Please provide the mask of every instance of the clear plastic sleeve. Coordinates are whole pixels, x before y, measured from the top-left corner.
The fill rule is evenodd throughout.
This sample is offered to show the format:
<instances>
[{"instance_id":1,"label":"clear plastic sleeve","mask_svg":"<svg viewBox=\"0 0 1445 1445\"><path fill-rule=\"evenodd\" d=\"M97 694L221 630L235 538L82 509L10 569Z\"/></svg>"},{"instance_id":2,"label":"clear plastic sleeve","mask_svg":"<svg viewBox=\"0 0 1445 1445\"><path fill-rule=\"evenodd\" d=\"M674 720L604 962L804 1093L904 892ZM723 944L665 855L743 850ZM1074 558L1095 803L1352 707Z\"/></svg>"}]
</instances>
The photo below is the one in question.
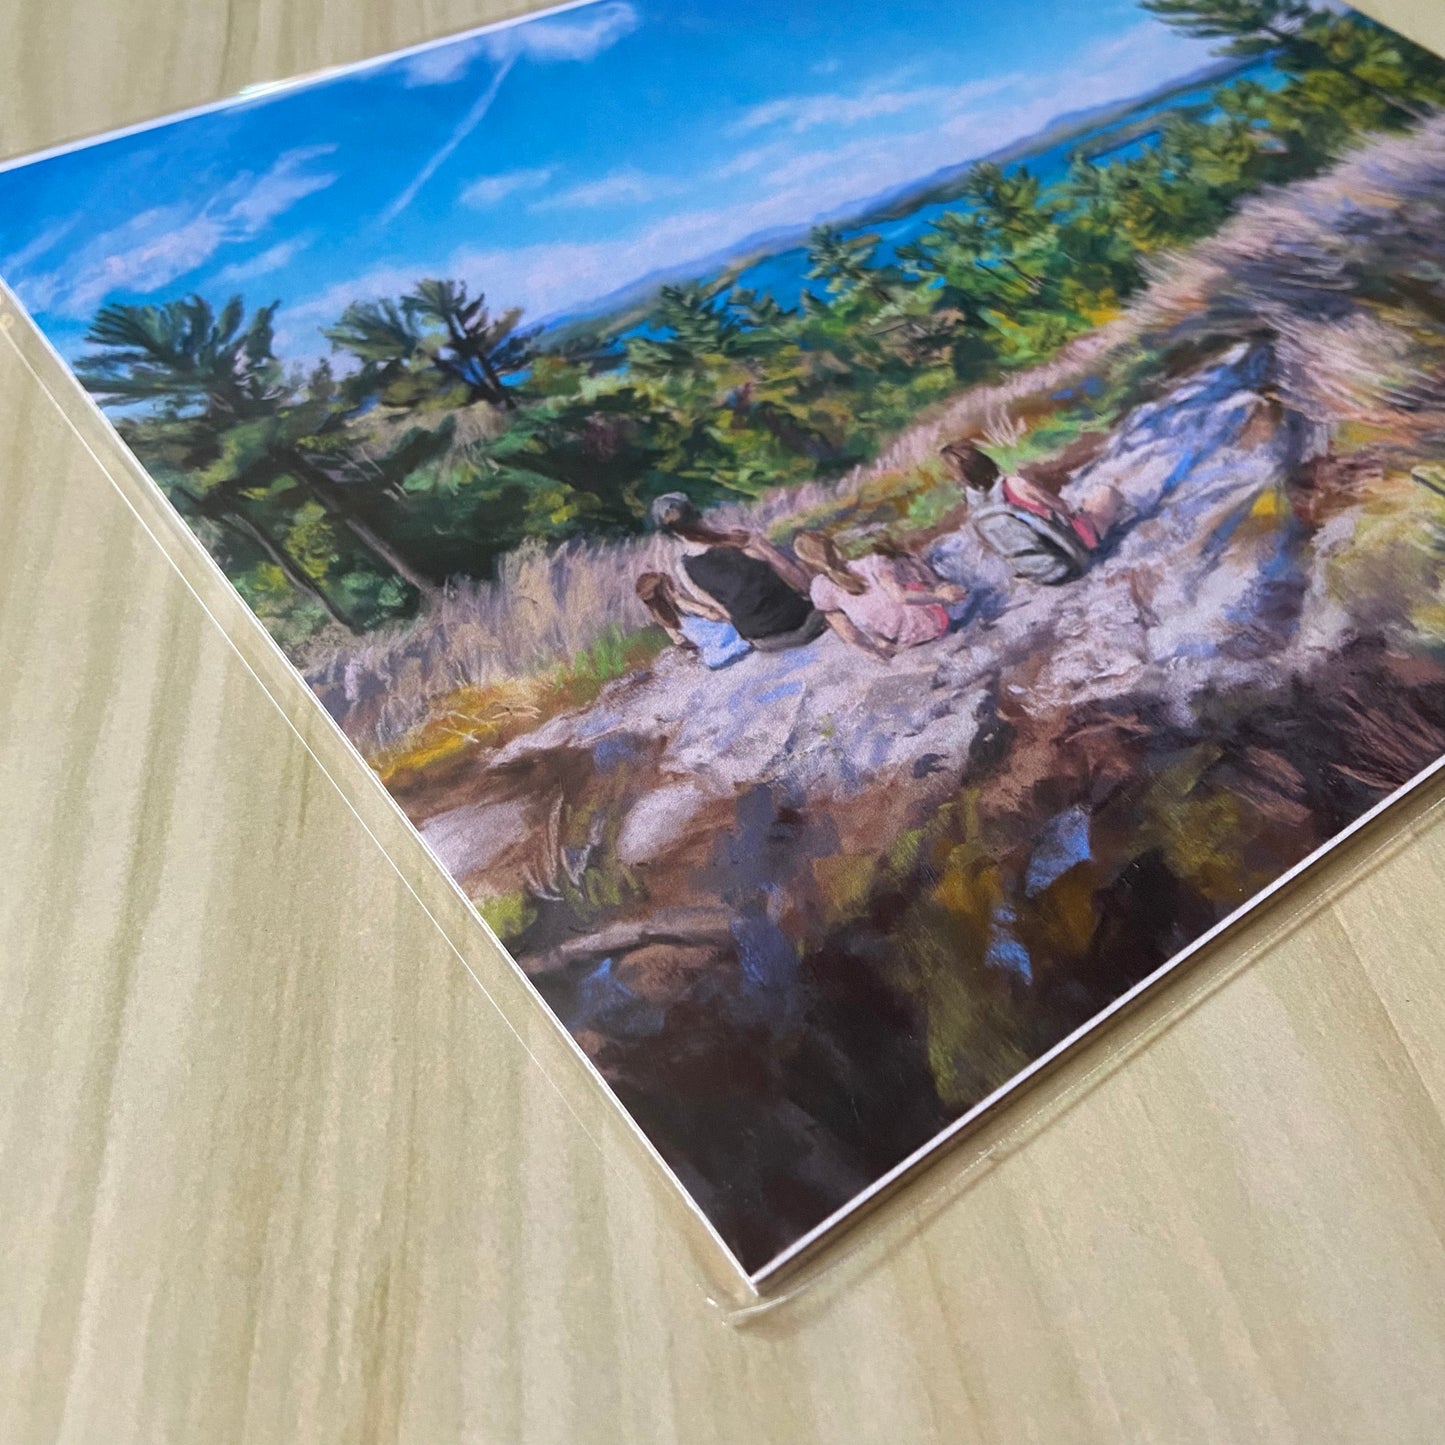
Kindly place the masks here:
<instances>
[{"instance_id":1,"label":"clear plastic sleeve","mask_svg":"<svg viewBox=\"0 0 1445 1445\"><path fill-rule=\"evenodd\" d=\"M685 1252L706 1296L727 1323L741 1328L813 1296L841 1289L925 1231L934 1214L965 1206L969 1189L984 1173L1046 1131L1082 1098L1259 960L1275 943L1342 899L1437 822L1445 791L1435 767L1422 774L1220 926L1054 1049L945 1139L935 1140L865 1199L763 1278L750 1278L738 1265L644 1137L613 1099L458 888L427 850L405 816L113 430L7 293L0 319L6 350L32 374L297 735L443 932L489 1006L503 1017L530 1061L566 1101L597 1149L616 1166L621 1185L654 1206L661 1197L669 1217L658 1247ZM667 1175L670 1187L652 1190L641 1176L656 1169Z\"/></svg>"},{"instance_id":2,"label":"clear plastic sleeve","mask_svg":"<svg viewBox=\"0 0 1445 1445\"><path fill-rule=\"evenodd\" d=\"M245 602L7 287L0 294L0 333L13 362L29 370L117 491L433 920L540 1076L560 1095L618 1180L618 1188L662 1207L667 1221L658 1247L685 1252L700 1286L725 1322L741 1327L846 1286L923 1232L940 1211L966 1208L969 1189L989 1169L1050 1129L1088 1092L1151 1045L1309 917L1336 903L1437 820L1444 756L1402 784L1395 773L1371 795L1380 798L1306 857L1260 878L1188 933L1170 954L1078 1025L1036 1048L1000 1087L955 1110L953 1120L902 1159L874 1170L873 1181L761 1262L746 1268L665 1156L606 1083L601 1070L523 969L507 952L472 901ZM1295 466L1313 460L1303 408L1283 422L1288 371L1254 333L1251 320L1196 356L1183 344L1172 360L1199 368L1186 383L1197 391L1207 383L1251 398L1248 426L1284 435L1297 423ZM1055 832L1052 862L1040 865L1041 891L1088 854L1067 806L1040 825ZM965 756L970 766L1009 725L995 695L991 725L980 724ZM1028 499L1001 493L993 508L1016 533ZM1083 570L1088 556L1070 536L1052 563ZM942 755L917 749L910 777L926 780ZM1443 496L1439 467L1416 466L1414 481ZM1255 776L1282 765L1269 741L1259 745ZM332 76L330 71L279 86L249 88L248 99ZM982 422L1001 431L996 446L1008 447L1010 416L997 421L997 406ZM773 940L781 929L760 904L758 935ZM1383 149L1368 161L1384 169L1405 163ZM1035 505L1034 533L1060 528ZM1199 278L1180 273L1173 296L1188 292ZM1175 324L1162 300L1150 324ZM741 958L747 944L733 922L731 937ZM1006 935L997 908L988 925ZM1440 119L1423 121L1445 137ZM1151 400L1130 414L1150 415Z\"/></svg>"}]
</instances>

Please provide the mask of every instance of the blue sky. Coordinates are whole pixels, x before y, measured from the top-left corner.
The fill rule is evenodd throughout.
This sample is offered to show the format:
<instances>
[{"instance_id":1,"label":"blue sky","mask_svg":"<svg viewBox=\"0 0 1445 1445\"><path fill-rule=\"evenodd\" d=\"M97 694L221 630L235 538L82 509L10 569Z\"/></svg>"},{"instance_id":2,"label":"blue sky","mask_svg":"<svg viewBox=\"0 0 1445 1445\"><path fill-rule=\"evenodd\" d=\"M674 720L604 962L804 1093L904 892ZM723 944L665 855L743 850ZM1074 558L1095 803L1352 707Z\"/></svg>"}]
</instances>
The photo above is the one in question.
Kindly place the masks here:
<instances>
[{"instance_id":1,"label":"blue sky","mask_svg":"<svg viewBox=\"0 0 1445 1445\"><path fill-rule=\"evenodd\" d=\"M656 269L710 254L766 227L801 224L1039 129L1056 115L1142 92L1208 62L1211 50L1143 14L1128 0L648 0L603 0L312 84L258 95L240 104L0 173L0 272L65 354L78 354L89 319L104 301L157 302L195 291L218 301L239 290L252 305L279 299L278 350L299 359L326 351L317 327L335 319L349 300L399 293L423 275L460 276L536 320L575 309Z\"/></svg>"}]
</instances>

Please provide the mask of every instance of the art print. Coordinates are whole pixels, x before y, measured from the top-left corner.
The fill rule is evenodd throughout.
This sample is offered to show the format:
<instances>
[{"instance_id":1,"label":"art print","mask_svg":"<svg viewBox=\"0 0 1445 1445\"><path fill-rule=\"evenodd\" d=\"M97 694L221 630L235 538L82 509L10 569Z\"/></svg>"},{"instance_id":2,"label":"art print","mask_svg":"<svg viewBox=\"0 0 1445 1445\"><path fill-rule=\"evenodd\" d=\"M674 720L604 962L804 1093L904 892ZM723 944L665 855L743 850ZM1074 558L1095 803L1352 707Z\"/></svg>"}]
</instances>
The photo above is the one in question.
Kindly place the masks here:
<instances>
[{"instance_id":1,"label":"art print","mask_svg":"<svg viewBox=\"0 0 1445 1445\"><path fill-rule=\"evenodd\" d=\"M1445 746L1445 67L1420 48L1353 12L1311 0L760 4L753 0L602 0L17 164L0 174L0 273L401 806L750 1276L764 1279L1074 1035L1438 761Z\"/></svg>"}]
</instances>

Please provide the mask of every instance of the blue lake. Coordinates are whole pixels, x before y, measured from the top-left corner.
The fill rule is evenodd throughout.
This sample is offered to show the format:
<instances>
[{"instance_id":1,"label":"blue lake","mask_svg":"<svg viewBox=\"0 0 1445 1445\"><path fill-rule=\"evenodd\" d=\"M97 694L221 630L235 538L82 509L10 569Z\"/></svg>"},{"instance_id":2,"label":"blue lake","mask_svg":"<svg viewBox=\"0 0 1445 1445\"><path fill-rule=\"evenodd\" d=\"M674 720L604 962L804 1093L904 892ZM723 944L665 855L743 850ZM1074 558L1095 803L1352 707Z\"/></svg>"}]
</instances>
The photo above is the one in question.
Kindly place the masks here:
<instances>
[{"instance_id":1,"label":"blue lake","mask_svg":"<svg viewBox=\"0 0 1445 1445\"><path fill-rule=\"evenodd\" d=\"M1084 146L1098 163L1120 160L1141 153L1158 141L1159 129L1136 133L1140 122L1182 109L1198 109L1209 115L1214 97L1221 87L1245 78L1275 89L1286 79L1266 60L1190 90L1147 102L1098 127L1070 135L1066 139L1011 161L1005 168L1011 171L1024 166L1047 186L1064 178L1077 151ZM736 286L771 295L782 307L796 307L808 282L807 248L800 245L763 257L739 273ZM844 230L845 236L876 235L880 242L875 259L880 265L895 261L898 248L920 239L944 212L966 209L967 202L955 199L924 205L902 217ZM1107 146L1109 134L1128 132L1116 147Z\"/></svg>"}]
</instances>

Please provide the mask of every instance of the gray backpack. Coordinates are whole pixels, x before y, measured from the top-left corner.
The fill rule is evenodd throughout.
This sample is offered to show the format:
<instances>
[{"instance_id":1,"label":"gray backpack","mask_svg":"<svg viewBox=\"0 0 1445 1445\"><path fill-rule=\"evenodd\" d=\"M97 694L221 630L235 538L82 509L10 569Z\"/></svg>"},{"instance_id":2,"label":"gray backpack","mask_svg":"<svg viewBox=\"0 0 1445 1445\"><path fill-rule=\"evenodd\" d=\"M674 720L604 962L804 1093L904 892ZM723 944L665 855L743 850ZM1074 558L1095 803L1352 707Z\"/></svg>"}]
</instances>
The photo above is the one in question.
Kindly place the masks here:
<instances>
[{"instance_id":1,"label":"gray backpack","mask_svg":"<svg viewBox=\"0 0 1445 1445\"><path fill-rule=\"evenodd\" d=\"M971 523L983 542L1006 562L1015 575L1042 585L1058 585L1075 579L1085 571L1091 554L1070 528L1020 508L1004 503L993 503L971 513Z\"/></svg>"}]
</instances>

